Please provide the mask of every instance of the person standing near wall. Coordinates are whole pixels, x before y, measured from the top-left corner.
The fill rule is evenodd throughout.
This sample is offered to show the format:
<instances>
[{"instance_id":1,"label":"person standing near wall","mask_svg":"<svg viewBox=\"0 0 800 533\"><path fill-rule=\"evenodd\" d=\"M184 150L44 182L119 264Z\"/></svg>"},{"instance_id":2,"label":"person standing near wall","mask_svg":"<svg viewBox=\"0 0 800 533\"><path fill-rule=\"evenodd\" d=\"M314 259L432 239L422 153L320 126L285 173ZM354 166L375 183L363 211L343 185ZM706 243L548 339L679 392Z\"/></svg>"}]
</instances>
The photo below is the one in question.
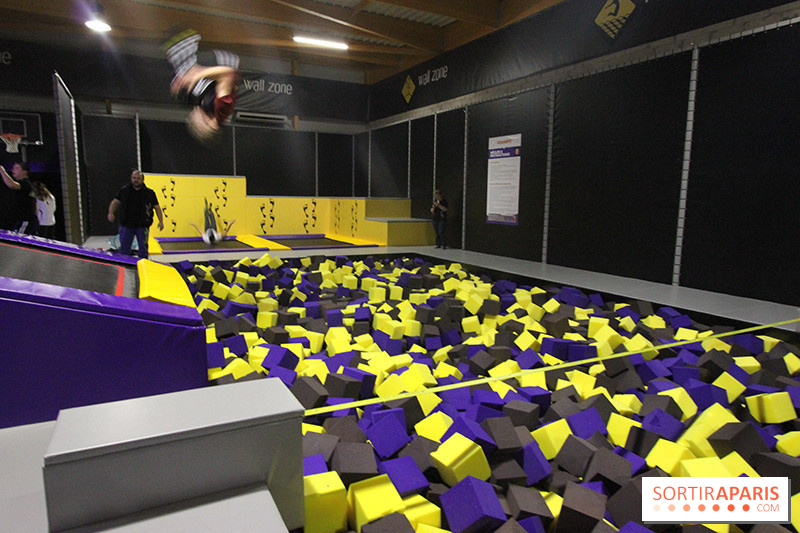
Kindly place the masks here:
<instances>
[{"instance_id":1,"label":"person standing near wall","mask_svg":"<svg viewBox=\"0 0 800 533\"><path fill-rule=\"evenodd\" d=\"M110 203L108 213L108 220L113 223L119 218L120 252L125 255L130 255L134 235L137 239L138 245L138 258L149 258L148 247L149 229L153 222L153 210L157 214L159 221L158 226L159 230L164 230L163 215L155 192L144 184L144 177L141 171L133 170L130 177L130 183L122 187L117 195Z\"/></svg>"},{"instance_id":2,"label":"person standing near wall","mask_svg":"<svg viewBox=\"0 0 800 533\"><path fill-rule=\"evenodd\" d=\"M447 214L448 206L447 201L442 195L438 188L434 193L434 201L431 209L432 217L432 221L436 236L436 248L446 249L446 244L445 237Z\"/></svg>"},{"instance_id":3,"label":"person standing near wall","mask_svg":"<svg viewBox=\"0 0 800 533\"><path fill-rule=\"evenodd\" d=\"M14 225L13 230L21 233L36 234L38 224L35 207L35 200L33 194L33 188L29 178L30 166L25 162L15 162L12 168L12 176L8 174L4 167L0 166L0 174L6 186L17 193L17 212Z\"/></svg>"},{"instance_id":4,"label":"person standing near wall","mask_svg":"<svg viewBox=\"0 0 800 533\"><path fill-rule=\"evenodd\" d=\"M54 239L56 202L55 198L43 183L38 180L32 183L35 200L38 223L38 236L51 239Z\"/></svg>"}]
</instances>

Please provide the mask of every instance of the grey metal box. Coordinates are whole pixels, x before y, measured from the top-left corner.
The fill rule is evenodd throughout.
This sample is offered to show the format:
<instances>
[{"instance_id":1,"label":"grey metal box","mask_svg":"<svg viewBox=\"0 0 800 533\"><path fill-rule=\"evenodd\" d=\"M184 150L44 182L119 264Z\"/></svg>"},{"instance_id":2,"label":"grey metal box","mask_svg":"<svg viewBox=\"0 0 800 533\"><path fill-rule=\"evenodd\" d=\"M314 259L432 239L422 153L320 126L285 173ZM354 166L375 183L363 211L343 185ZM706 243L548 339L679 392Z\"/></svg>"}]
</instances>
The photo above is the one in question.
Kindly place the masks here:
<instances>
[{"instance_id":1,"label":"grey metal box","mask_svg":"<svg viewBox=\"0 0 800 533\"><path fill-rule=\"evenodd\" d=\"M288 529L300 528L304 523L301 432L302 407L279 379L267 379L69 409L60 412L50 444L44 458L44 484L50 530L62 530L118 517L235 488L262 484L268 487Z\"/></svg>"}]
</instances>

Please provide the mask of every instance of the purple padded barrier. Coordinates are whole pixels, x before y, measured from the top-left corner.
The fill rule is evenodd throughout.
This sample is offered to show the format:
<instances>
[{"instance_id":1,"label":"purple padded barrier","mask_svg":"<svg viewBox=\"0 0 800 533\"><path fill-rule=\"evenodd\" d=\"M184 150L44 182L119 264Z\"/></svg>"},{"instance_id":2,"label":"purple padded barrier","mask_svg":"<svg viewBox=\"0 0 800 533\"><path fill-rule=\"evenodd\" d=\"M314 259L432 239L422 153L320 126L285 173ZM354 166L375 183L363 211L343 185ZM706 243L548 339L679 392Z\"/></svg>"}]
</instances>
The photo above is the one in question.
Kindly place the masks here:
<instances>
[{"instance_id":1,"label":"purple padded barrier","mask_svg":"<svg viewBox=\"0 0 800 533\"><path fill-rule=\"evenodd\" d=\"M0 339L4 339L0 364L0 427L5 427L54 420L61 409L203 387L207 385L205 327L196 309L185 307L94 293L19 280L0 278L0 306L4 319L0 323Z\"/></svg>"},{"instance_id":2,"label":"purple padded barrier","mask_svg":"<svg viewBox=\"0 0 800 533\"><path fill-rule=\"evenodd\" d=\"M258 237L270 240L276 241L284 239L303 239L326 238L326 234L299 234L295 235L289 234L282 234L278 235L262 235Z\"/></svg>"},{"instance_id":3,"label":"purple padded barrier","mask_svg":"<svg viewBox=\"0 0 800 533\"><path fill-rule=\"evenodd\" d=\"M138 257L127 256L115 253L97 249L86 248L78 245L29 235L20 234L4 230L0 230L0 240L19 243L29 245L33 245L39 248L48 249L98 259L107 262L111 262L120 263L128 265L135 265L138 261Z\"/></svg>"}]
</instances>

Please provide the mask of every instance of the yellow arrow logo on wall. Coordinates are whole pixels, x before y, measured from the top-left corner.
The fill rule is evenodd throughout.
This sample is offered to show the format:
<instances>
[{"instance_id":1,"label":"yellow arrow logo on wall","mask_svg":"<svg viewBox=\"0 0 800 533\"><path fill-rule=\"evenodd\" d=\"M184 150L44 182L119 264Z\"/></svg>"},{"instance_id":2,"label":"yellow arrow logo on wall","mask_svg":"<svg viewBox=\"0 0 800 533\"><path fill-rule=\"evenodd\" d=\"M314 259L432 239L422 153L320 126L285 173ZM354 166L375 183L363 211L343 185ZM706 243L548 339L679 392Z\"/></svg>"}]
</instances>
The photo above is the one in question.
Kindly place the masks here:
<instances>
[{"instance_id":1,"label":"yellow arrow logo on wall","mask_svg":"<svg viewBox=\"0 0 800 533\"><path fill-rule=\"evenodd\" d=\"M607 0L604 6L596 17L595 22L610 38L614 39L626 22L636 7L635 3L631 0Z\"/></svg>"}]
</instances>

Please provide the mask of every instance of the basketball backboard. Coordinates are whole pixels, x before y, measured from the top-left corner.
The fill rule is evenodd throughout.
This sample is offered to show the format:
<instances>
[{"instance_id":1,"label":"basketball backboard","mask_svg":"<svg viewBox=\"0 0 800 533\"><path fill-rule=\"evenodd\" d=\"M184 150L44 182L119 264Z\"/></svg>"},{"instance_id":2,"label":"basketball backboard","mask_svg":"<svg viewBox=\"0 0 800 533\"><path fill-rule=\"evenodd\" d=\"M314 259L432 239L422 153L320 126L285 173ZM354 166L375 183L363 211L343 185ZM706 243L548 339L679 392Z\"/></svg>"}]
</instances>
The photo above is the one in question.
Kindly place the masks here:
<instances>
[{"instance_id":1,"label":"basketball backboard","mask_svg":"<svg viewBox=\"0 0 800 533\"><path fill-rule=\"evenodd\" d=\"M0 110L0 133L9 133L21 135L22 139L20 144L27 145L39 145L43 144L42 134L41 115L38 113L30 113Z\"/></svg>"}]
</instances>

